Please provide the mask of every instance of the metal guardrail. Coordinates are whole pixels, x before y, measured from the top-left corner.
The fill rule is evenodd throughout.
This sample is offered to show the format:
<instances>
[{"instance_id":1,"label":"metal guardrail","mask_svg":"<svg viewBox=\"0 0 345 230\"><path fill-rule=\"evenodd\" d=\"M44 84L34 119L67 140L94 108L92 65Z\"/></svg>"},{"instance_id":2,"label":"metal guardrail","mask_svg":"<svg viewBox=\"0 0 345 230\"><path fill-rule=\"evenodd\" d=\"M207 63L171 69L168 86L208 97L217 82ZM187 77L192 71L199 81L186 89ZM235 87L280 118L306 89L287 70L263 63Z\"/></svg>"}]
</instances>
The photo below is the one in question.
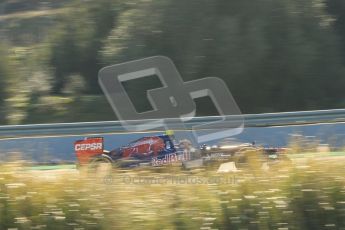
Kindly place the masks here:
<instances>
[{"instance_id":1,"label":"metal guardrail","mask_svg":"<svg viewBox=\"0 0 345 230\"><path fill-rule=\"evenodd\" d=\"M92 122L70 123L41 124L31 125L14 125L0 126L0 138L22 137L35 136L47 136L70 135L97 134L127 132L122 126L119 121L104 121L100 122ZM251 114L243 115L245 127L264 127L277 126L300 125L319 123L330 123L345 122L345 109L337 109L335 110L325 110L313 111L291 112L258 114ZM208 122L212 122L220 120L220 117L197 117L185 123L187 129L195 125Z\"/></svg>"},{"instance_id":2,"label":"metal guardrail","mask_svg":"<svg viewBox=\"0 0 345 230\"><path fill-rule=\"evenodd\" d=\"M245 115L245 127L261 127L276 126L299 125L311 124L320 123L332 123L345 122L345 109L336 109L334 110L322 110L312 111L290 112L277 113L255 114Z\"/></svg>"}]
</instances>

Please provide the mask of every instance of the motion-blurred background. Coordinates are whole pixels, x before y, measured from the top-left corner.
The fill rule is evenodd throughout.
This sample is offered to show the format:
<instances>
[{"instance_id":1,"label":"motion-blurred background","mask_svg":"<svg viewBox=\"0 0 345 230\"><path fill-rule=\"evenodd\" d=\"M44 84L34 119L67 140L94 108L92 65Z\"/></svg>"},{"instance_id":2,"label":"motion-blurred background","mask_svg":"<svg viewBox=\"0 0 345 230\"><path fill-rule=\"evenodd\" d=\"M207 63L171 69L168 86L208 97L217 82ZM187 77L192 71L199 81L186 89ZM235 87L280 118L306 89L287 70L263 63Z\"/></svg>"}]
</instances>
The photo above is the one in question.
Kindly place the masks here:
<instances>
[{"instance_id":1,"label":"motion-blurred background","mask_svg":"<svg viewBox=\"0 0 345 230\"><path fill-rule=\"evenodd\" d=\"M155 55L164 55L172 58L185 81L210 76L220 77L225 80L243 113L254 113L341 108L345 108L345 10L345 2L340 0L172 0L1 0L0 8L0 124L11 124L111 120L116 118L98 86L97 75L100 67ZM124 85L140 112L150 109L145 96L145 90L161 86L154 76L146 79L129 82ZM208 98L197 101L199 115L214 115L214 109Z\"/></svg>"}]
</instances>

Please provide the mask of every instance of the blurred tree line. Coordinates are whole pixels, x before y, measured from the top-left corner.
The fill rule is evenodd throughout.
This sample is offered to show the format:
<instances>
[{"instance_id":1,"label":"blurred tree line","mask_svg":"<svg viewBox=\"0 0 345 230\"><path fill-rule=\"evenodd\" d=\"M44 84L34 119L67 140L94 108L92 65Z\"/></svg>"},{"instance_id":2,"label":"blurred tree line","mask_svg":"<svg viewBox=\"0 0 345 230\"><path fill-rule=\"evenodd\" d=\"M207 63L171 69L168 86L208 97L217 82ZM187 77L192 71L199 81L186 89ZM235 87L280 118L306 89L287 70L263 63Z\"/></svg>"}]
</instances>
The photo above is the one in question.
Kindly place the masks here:
<instances>
[{"instance_id":1,"label":"blurred tree line","mask_svg":"<svg viewBox=\"0 0 345 230\"><path fill-rule=\"evenodd\" d=\"M65 97L73 97L75 102L82 103L81 96L102 94L97 82L97 72L104 66L156 55L164 55L169 57L175 62L185 81L211 76L224 79L241 109L245 113L253 113L338 108L345 107L345 67L345 3L341 0L291 0L285 1L263 0L160 0L146 1L140 0L124 1L114 0L82 1L76 0L64 5L70 9L57 18L54 27L49 29L41 44L34 44L31 64L38 66L29 70L36 73L41 71L50 89L40 92L30 91L29 107L38 102L38 98L50 96ZM126 86L131 94L144 104L146 100L142 89L156 88L157 82L152 79ZM6 89L6 81L11 75L7 73L5 62L0 61L1 89ZM212 106L204 102L199 109L199 115L209 115ZM113 119L113 113L107 117L96 113L90 120ZM1 101L10 96L0 90ZM79 114L71 120L82 120L85 114ZM62 114L57 120L65 121L66 112ZM35 108L28 112L36 115ZM75 104L71 103L70 109L75 109ZM69 111L76 114L80 111Z\"/></svg>"}]
</instances>

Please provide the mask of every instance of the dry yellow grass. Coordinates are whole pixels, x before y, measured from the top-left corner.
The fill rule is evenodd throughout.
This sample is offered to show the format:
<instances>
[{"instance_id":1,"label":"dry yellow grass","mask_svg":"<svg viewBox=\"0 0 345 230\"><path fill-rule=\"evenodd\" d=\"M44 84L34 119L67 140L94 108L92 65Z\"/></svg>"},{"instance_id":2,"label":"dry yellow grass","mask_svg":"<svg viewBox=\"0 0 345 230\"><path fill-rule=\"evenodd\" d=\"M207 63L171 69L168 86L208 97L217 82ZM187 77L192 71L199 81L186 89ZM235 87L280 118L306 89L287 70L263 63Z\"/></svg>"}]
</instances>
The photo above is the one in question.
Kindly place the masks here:
<instances>
[{"instance_id":1,"label":"dry yellow grass","mask_svg":"<svg viewBox=\"0 0 345 230\"><path fill-rule=\"evenodd\" d=\"M250 168L246 168L235 174L217 174L212 170L181 171L175 168L168 168L159 173L154 169L123 171L114 170L111 174L104 177L93 177L84 173L77 173L72 170L63 171L56 175L47 171L27 171L19 164L5 164L0 167L0 229L16 228L21 229L245 229L340 229L345 226L345 179L345 168L342 162L315 162L311 160L304 165L296 166L281 165L264 172L253 161Z\"/></svg>"}]
</instances>

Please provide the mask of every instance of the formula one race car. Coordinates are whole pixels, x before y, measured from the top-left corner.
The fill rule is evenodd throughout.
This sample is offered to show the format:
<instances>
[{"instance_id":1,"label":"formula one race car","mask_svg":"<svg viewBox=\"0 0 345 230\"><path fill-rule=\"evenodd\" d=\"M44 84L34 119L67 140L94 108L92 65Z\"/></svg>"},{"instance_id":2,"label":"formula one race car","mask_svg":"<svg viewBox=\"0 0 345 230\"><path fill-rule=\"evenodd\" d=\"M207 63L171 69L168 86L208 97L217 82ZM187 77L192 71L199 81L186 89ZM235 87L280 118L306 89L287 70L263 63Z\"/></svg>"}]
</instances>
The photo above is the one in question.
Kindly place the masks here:
<instances>
[{"instance_id":1,"label":"formula one race car","mask_svg":"<svg viewBox=\"0 0 345 230\"><path fill-rule=\"evenodd\" d=\"M231 140L224 140L217 145L209 146L203 145L199 148L194 148L189 140L182 140L178 142L175 140L173 135L161 135L157 136L151 136L143 137L117 149L110 151L104 150L103 137L95 137L77 141L75 143L75 150L79 165L86 165L90 167L96 167L96 165L105 164L125 168L131 168L141 166L160 166L173 164L190 167L190 162L197 160L197 166L207 165L211 163L219 164L224 162L231 161L235 162L237 166L246 162L247 158L246 154L248 151L259 153L267 159L277 160L280 154L287 150L283 148L265 148L255 145L255 143L245 143L235 142Z\"/></svg>"}]
</instances>

